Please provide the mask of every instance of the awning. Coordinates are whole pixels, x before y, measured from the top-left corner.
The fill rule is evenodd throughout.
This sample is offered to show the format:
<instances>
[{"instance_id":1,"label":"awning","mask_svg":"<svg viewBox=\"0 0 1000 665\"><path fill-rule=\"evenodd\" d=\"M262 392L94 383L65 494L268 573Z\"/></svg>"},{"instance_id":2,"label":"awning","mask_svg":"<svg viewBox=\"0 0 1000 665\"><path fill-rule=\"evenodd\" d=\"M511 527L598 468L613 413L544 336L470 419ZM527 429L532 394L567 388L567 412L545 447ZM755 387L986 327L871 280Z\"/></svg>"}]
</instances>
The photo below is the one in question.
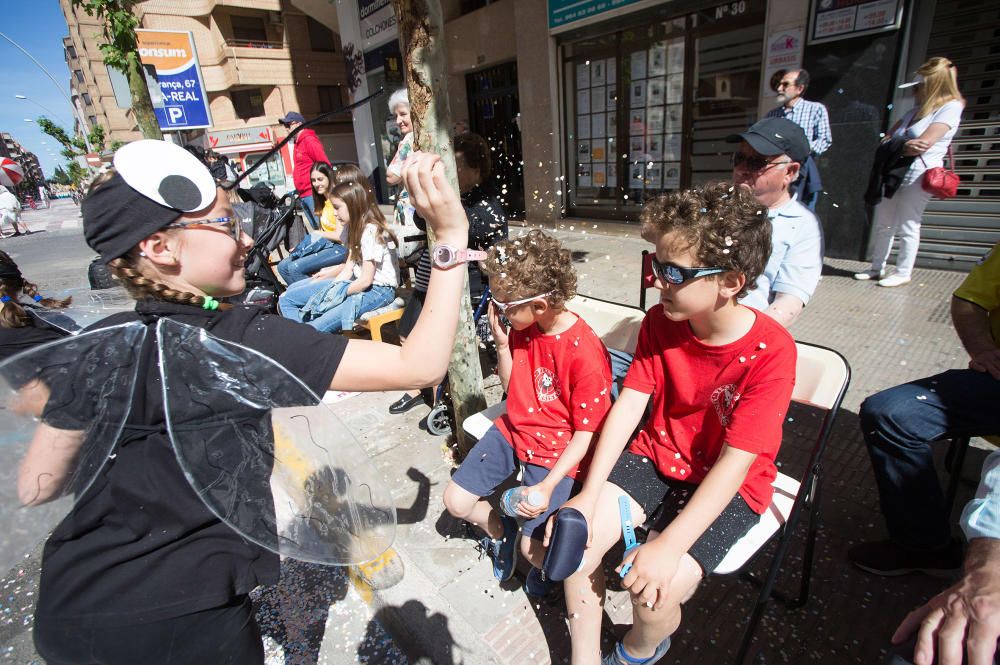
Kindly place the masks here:
<instances>
[{"instance_id":1,"label":"awning","mask_svg":"<svg viewBox=\"0 0 1000 665\"><path fill-rule=\"evenodd\" d=\"M211 149L220 154L225 154L229 155L236 154L270 150L274 144L270 142L261 142L258 143L230 146L215 148Z\"/></svg>"}]
</instances>

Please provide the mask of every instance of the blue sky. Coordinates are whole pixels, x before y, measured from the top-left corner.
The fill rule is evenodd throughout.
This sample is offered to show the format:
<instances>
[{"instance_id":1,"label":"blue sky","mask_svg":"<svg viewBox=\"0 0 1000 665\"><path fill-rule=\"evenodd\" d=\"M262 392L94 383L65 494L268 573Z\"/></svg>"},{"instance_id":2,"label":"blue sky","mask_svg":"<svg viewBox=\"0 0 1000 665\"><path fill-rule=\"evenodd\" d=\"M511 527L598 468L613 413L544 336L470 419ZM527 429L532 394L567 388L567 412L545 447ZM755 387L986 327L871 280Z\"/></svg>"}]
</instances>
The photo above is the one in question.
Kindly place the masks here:
<instances>
[{"instance_id":1,"label":"blue sky","mask_svg":"<svg viewBox=\"0 0 1000 665\"><path fill-rule=\"evenodd\" d=\"M69 33L57 0L0 0L3 8L0 30L30 53L48 70L59 85L58 89L37 65L5 39L0 39L0 131L8 132L30 151L37 154L47 178L51 175L55 166L66 161L60 154L61 145L41 132L37 124L24 122L25 118L34 119L43 115L52 119L72 133L72 107L63 94L68 95L70 74L63 55L62 38ZM18 94L26 96L28 100L16 99Z\"/></svg>"}]
</instances>

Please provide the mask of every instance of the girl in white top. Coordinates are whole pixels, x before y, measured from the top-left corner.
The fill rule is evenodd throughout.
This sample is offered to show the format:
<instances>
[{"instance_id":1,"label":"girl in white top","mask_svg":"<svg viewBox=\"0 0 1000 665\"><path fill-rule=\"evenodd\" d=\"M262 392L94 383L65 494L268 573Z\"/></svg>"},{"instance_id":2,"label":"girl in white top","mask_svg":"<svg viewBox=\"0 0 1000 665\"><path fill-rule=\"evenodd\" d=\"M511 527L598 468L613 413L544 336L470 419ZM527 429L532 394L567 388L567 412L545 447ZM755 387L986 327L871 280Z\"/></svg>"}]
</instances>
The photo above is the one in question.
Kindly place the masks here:
<instances>
[{"instance_id":1,"label":"girl in white top","mask_svg":"<svg viewBox=\"0 0 1000 665\"><path fill-rule=\"evenodd\" d=\"M386 220L363 184L351 181L339 184L331 191L329 198L335 210L338 221L347 225L347 259L343 266L320 269L311 279L293 284L279 299L279 308L283 316L306 323L323 332L351 331L356 319L363 314L389 304L395 297L395 290L398 285L397 238L387 227ZM319 300L326 301L321 307Z\"/></svg>"},{"instance_id":2,"label":"girl in white top","mask_svg":"<svg viewBox=\"0 0 1000 665\"><path fill-rule=\"evenodd\" d=\"M929 169L942 166L952 140L958 129L965 101L957 89L957 70L948 58L933 57L920 67L914 80L899 87L914 87L916 106L894 125L887 138L902 137L908 138L902 155L916 157L894 196L879 203L874 210L875 239L871 270L855 274L855 278L861 280L878 280L880 286L892 287L906 284L910 281L919 243L920 226L924 210L931 196L922 186L924 174ZM885 267L895 236L900 239L895 273L886 276Z\"/></svg>"}]
</instances>

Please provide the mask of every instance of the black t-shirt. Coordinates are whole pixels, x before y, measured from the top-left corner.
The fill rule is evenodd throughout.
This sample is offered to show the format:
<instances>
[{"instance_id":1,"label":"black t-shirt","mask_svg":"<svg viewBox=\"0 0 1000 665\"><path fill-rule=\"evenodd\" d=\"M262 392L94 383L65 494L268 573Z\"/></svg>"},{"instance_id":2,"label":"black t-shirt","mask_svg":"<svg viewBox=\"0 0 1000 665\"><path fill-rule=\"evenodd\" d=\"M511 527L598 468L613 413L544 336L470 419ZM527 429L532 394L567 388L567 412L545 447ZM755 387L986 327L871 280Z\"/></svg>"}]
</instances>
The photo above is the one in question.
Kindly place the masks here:
<instances>
[{"instance_id":1,"label":"black t-shirt","mask_svg":"<svg viewBox=\"0 0 1000 665\"><path fill-rule=\"evenodd\" d=\"M167 436L154 325L150 325L139 356L139 370L129 418L112 454L93 483L45 543L36 621L59 621L74 625L124 625L162 620L226 604L260 584L277 583L279 557L241 537L211 513L186 480ZM212 312L189 306L142 300L134 311L115 315L93 326L104 327L140 320L153 324L159 316L208 330L214 337L242 344L278 362L320 397L328 388L347 346L347 340L248 306Z\"/></svg>"},{"instance_id":2,"label":"black t-shirt","mask_svg":"<svg viewBox=\"0 0 1000 665\"><path fill-rule=\"evenodd\" d=\"M33 316L26 327L14 328L0 328L0 361L6 360L16 354L45 343L60 339L68 335L68 332L47 325Z\"/></svg>"}]
</instances>

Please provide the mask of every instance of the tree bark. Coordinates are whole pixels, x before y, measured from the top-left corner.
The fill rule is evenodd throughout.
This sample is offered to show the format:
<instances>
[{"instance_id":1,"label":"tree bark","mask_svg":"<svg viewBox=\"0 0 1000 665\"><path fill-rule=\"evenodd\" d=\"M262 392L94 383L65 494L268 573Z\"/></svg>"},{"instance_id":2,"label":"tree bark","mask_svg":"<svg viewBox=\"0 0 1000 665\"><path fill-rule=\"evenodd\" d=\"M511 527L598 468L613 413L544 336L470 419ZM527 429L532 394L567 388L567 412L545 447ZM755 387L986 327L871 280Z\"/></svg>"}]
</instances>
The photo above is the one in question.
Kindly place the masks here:
<instances>
[{"instance_id":1,"label":"tree bark","mask_svg":"<svg viewBox=\"0 0 1000 665\"><path fill-rule=\"evenodd\" d=\"M162 140L163 136L153 109L152 103L143 69L137 53L130 53L126 56L128 69L127 75L132 103L132 109L141 132L146 139L155 139Z\"/></svg>"},{"instance_id":2,"label":"tree bark","mask_svg":"<svg viewBox=\"0 0 1000 665\"><path fill-rule=\"evenodd\" d=\"M443 20L439 0L393 0L398 23L408 90L416 149L441 155L451 185L459 191L450 131L452 125L448 95ZM473 445L462 429L463 421L486 407L477 337L475 333L467 273L456 339L449 367L450 397L457 427L455 432L459 453L462 458ZM431 247L436 242L432 232L428 227L428 236Z\"/></svg>"}]
</instances>

